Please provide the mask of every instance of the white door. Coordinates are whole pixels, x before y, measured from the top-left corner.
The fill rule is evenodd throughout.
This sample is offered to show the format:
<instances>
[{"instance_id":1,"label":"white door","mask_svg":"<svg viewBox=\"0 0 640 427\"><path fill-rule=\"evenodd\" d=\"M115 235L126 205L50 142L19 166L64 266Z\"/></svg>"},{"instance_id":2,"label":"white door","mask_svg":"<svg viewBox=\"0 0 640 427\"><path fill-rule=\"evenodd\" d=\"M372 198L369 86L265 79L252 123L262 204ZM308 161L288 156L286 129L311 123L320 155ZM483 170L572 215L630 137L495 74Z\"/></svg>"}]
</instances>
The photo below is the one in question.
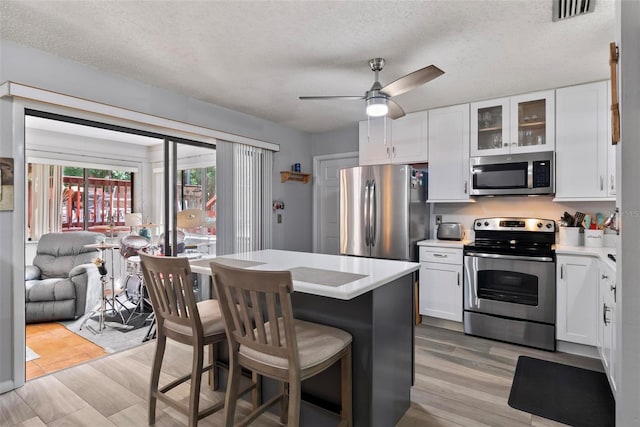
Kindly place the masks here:
<instances>
[{"instance_id":1,"label":"white door","mask_svg":"<svg viewBox=\"0 0 640 427\"><path fill-rule=\"evenodd\" d=\"M340 169L358 166L358 153L346 153L342 155L320 156L314 158L314 224L314 253L339 254L339 201Z\"/></svg>"}]
</instances>

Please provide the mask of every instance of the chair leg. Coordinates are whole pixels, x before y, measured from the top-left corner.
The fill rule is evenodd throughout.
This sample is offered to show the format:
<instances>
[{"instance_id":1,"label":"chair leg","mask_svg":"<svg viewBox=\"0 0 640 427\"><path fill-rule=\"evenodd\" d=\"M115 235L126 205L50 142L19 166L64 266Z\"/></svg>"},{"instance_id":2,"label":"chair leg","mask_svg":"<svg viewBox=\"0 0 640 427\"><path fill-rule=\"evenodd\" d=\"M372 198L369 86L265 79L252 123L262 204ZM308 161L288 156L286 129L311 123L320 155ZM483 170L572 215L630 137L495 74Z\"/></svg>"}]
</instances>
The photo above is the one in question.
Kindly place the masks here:
<instances>
[{"instance_id":1,"label":"chair leg","mask_svg":"<svg viewBox=\"0 0 640 427\"><path fill-rule=\"evenodd\" d=\"M219 377L220 373L219 368L216 364L218 359L218 343L213 343L215 344L210 344L209 349L209 364L213 365L212 369L209 372L209 384L212 390L219 390Z\"/></svg>"},{"instance_id":2,"label":"chair leg","mask_svg":"<svg viewBox=\"0 0 640 427\"><path fill-rule=\"evenodd\" d=\"M241 374L241 369L238 363L237 356L238 348L232 349L230 347L229 354L229 375L227 383L227 388L225 396L224 413L225 427L233 427L234 424L235 412L238 395L239 386Z\"/></svg>"},{"instance_id":3,"label":"chair leg","mask_svg":"<svg viewBox=\"0 0 640 427\"><path fill-rule=\"evenodd\" d=\"M255 386L252 392L252 402L254 411L260 406L262 402L262 376L258 375L255 371L252 371L252 382Z\"/></svg>"},{"instance_id":4,"label":"chair leg","mask_svg":"<svg viewBox=\"0 0 640 427\"><path fill-rule=\"evenodd\" d=\"M300 410L301 400L301 384L300 379L298 375L291 375L289 383L288 416L288 420L287 427L299 427Z\"/></svg>"},{"instance_id":5,"label":"chair leg","mask_svg":"<svg viewBox=\"0 0 640 427\"><path fill-rule=\"evenodd\" d=\"M155 424L155 417L157 398L159 379L163 357L165 352L166 344L166 336L162 333L159 332L156 341L156 349L152 368L149 401L149 405L148 420L150 425Z\"/></svg>"},{"instance_id":6,"label":"chair leg","mask_svg":"<svg viewBox=\"0 0 640 427\"><path fill-rule=\"evenodd\" d=\"M288 397L287 384L284 382L280 382L279 387L279 391L281 396L280 403L280 422L284 425L286 425L288 421Z\"/></svg>"},{"instance_id":7,"label":"chair leg","mask_svg":"<svg viewBox=\"0 0 640 427\"><path fill-rule=\"evenodd\" d=\"M352 358L351 345L349 345L348 349L342 357L341 360L341 418L347 427L351 427L353 422L352 421Z\"/></svg>"},{"instance_id":8,"label":"chair leg","mask_svg":"<svg viewBox=\"0 0 640 427\"><path fill-rule=\"evenodd\" d=\"M202 375L202 367L204 355L204 346L200 345L196 345L193 349L193 361L191 379L191 386L189 402L188 425L189 427L193 427L197 426L198 420L199 406L200 390Z\"/></svg>"}]
</instances>

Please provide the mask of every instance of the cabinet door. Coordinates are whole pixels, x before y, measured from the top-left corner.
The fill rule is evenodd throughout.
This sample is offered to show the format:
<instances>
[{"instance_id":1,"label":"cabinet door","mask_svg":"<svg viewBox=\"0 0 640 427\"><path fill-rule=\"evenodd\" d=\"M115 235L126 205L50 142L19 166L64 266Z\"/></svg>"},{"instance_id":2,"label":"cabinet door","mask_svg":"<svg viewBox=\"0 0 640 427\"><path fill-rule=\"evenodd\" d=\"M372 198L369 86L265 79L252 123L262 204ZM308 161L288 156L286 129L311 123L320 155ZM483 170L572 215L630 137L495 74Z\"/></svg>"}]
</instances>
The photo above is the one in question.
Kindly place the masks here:
<instances>
[{"instance_id":1,"label":"cabinet door","mask_svg":"<svg viewBox=\"0 0 640 427\"><path fill-rule=\"evenodd\" d=\"M550 90L510 97L510 137L509 142L512 153L521 153L545 151L553 151L555 144L555 112L554 91Z\"/></svg>"},{"instance_id":2,"label":"cabinet door","mask_svg":"<svg viewBox=\"0 0 640 427\"><path fill-rule=\"evenodd\" d=\"M471 143L470 148L471 156L479 156L509 154L509 98L502 98L493 100L474 103L470 104L471 118L470 122L471 132Z\"/></svg>"},{"instance_id":3,"label":"cabinet door","mask_svg":"<svg viewBox=\"0 0 640 427\"><path fill-rule=\"evenodd\" d=\"M601 198L607 196L607 135L608 119L607 82L599 82L564 88L556 90L556 110L557 114L556 127L557 142L556 147L556 198Z\"/></svg>"},{"instance_id":4,"label":"cabinet door","mask_svg":"<svg viewBox=\"0 0 640 427\"><path fill-rule=\"evenodd\" d=\"M598 262L591 257L569 256L557 256L557 306L556 335L557 339L582 344L596 346L598 341L597 337L598 327Z\"/></svg>"},{"instance_id":5,"label":"cabinet door","mask_svg":"<svg viewBox=\"0 0 640 427\"><path fill-rule=\"evenodd\" d=\"M615 323L615 311L616 307L615 296L615 287L616 279L615 272L603 264L602 272L600 278L600 284L599 327L599 349L602 362L609 379L614 394L616 389L615 370Z\"/></svg>"},{"instance_id":6,"label":"cabinet door","mask_svg":"<svg viewBox=\"0 0 640 427\"><path fill-rule=\"evenodd\" d=\"M390 162L391 144L391 120L386 117L380 117L378 118L371 118L365 121L359 122L359 165L385 164Z\"/></svg>"},{"instance_id":7,"label":"cabinet door","mask_svg":"<svg viewBox=\"0 0 640 427\"><path fill-rule=\"evenodd\" d=\"M462 321L462 265L431 263L421 263L420 273L419 298L419 310L421 315L425 315L460 322Z\"/></svg>"},{"instance_id":8,"label":"cabinet door","mask_svg":"<svg viewBox=\"0 0 640 427\"><path fill-rule=\"evenodd\" d=\"M401 164L428 162L427 129L427 111L414 112L392 122L391 162Z\"/></svg>"},{"instance_id":9,"label":"cabinet door","mask_svg":"<svg viewBox=\"0 0 640 427\"><path fill-rule=\"evenodd\" d=\"M428 117L429 173L428 186L428 201L446 201L469 200L469 104L430 110Z\"/></svg>"}]
</instances>

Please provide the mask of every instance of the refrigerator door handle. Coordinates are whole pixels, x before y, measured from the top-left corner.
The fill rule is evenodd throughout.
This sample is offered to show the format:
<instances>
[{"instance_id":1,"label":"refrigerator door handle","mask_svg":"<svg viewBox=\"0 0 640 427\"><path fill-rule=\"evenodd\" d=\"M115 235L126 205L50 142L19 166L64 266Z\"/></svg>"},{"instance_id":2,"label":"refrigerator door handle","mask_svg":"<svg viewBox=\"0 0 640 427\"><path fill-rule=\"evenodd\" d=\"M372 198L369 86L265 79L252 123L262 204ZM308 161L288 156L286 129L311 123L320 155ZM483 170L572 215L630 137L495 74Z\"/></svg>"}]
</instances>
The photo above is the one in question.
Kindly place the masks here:
<instances>
[{"instance_id":1,"label":"refrigerator door handle","mask_svg":"<svg viewBox=\"0 0 640 427\"><path fill-rule=\"evenodd\" d=\"M375 180L372 180L370 186L370 212L369 219L370 223L369 225L371 230L370 233L370 244L372 247L375 246L377 222L377 206L376 185Z\"/></svg>"},{"instance_id":2,"label":"refrigerator door handle","mask_svg":"<svg viewBox=\"0 0 640 427\"><path fill-rule=\"evenodd\" d=\"M370 244L370 230L369 228L370 220L369 216L370 214L369 210L370 206L370 182L368 179L365 184L364 193L364 217L365 225L364 223L365 233L365 245L368 247Z\"/></svg>"}]
</instances>

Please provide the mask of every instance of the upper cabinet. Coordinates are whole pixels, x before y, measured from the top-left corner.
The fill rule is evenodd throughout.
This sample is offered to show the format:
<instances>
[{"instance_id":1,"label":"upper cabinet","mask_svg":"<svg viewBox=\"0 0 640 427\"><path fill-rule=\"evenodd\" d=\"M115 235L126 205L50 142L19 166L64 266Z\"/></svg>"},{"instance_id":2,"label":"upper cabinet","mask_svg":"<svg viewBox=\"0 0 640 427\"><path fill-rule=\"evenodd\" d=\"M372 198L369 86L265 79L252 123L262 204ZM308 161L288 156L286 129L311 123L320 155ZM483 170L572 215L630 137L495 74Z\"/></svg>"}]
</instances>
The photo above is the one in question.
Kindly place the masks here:
<instances>
[{"instance_id":1,"label":"upper cabinet","mask_svg":"<svg viewBox=\"0 0 640 427\"><path fill-rule=\"evenodd\" d=\"M368 165L389 163L389 154L391 143L391 125L392 121L386 117L379 117L359 122L359 165Z\"/></svg>"},{"instance_id":2,"label":"upper cabinet","mask_svg":"<svg viewBox=\"0 0 640 427\"><path fill-rule=\"evenodd\" d=\"M428 114L428 143L429 169L428 192L429 202L446 202L469 201L469 104L455 106L430 110Z\"/></svg>"},{"instance_id":3,"label":"upper cabinet","mask_svg":"<svg viewBox=\"0 0 640 427\"><path fill-rule=\"evenodd\" d=\"M403 164L428 162L427 131L427 111L422 111L409 114L397 120L391 120L387 117L370 119L359 123L359 165L366 165L392 163Z\"/></svg>"},{"instance_id":4,"label":"upper cabinet","mask_svg":"<svg viewBox=\"0 0 640 427\"><path fill-rule=\"evenodd\" d=\"M558 89L556 95L557 120L556 125L556 199L594 200L611 198L615 193L615 147L611 146L609 112L608 83L606 81Z\"/></svg>"},{"instance_id":5,"label":"upper cabinet","mask_svg":"<svg viewBox=\"0 0 640 427\"><path fill-rule=\"evenodd\" d=\"M471 104L471 156L480 156L541 151L553 151L555 144L554 132L555 126L554 91L543 91L533 93L486 101Z\"/></svg>"}]
</instances>

